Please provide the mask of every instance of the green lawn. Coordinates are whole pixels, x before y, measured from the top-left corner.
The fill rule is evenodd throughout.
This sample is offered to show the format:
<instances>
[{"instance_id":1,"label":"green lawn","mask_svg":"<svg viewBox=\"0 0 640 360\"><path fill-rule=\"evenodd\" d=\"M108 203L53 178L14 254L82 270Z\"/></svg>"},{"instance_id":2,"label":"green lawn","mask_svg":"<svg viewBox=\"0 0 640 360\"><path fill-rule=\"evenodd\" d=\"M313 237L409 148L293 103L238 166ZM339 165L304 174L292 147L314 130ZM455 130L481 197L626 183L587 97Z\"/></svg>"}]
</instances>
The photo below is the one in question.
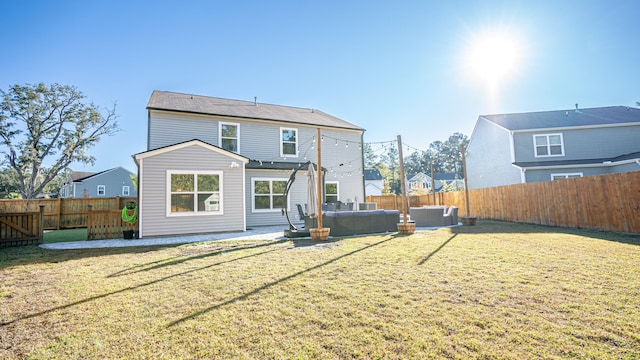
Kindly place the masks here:
<instances>
[{"instance_id":1,"label":"green lawn","mask_svg":"<svg viewBox=\"0 0 640 360\"><path fill-rule=\"evenodd\" d=\"M43 243L53 243L62 242L79 241L83 241L87 240L87 228L78 228L76 229L68 229L48 231L44 231L44 236Z\"/></svg>"},{"instance_id":2,"label":"green lawn","mask_svg":"<svg viewBox=\"0 0 640 360\"><path fill-rule=\"evenodd\" d=\"M406 237L393 234L337 239L328 242L296 241L215 242L163 247L53 251L34 246L2 249L0 260L0 358L59 359L210 359L431 359L546 359L553 358L640 359L640 238L636 236L484 221L477 226L421 232Z\"/></svg>"}]
</instances>

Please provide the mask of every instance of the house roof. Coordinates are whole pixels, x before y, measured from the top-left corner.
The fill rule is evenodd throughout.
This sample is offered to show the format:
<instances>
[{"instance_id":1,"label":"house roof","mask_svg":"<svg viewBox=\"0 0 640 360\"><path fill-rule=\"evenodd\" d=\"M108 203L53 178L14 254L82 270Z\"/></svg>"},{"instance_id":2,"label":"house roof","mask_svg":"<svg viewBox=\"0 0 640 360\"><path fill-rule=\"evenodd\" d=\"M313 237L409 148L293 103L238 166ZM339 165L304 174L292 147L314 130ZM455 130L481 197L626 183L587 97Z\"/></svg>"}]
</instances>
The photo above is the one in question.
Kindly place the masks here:
<instances>
[{"instance_id":1,"label":"house roof","mask_svg":"<svg viewBox=\"0 0 640 360\"><path fill-rule=\"evenodd\" d=\"M170 145L145 151L137 154L132 155L136 163L141 159L147 158L179 149L191 146L200 146L209 150L211 150L237 160L246 163L250 160L246 157L227 150L218 146L210 144L198 139L194 139Z\"/></svg>"},{"instance_id":2,"label":"house roof","mask_svg":"<svg viewBox=\"0 0 640 360\"><path fill-rule=\"evenodd\" d=\"M84 179L92 176L96 174L95 172L86 172L74 171L72 170L70 175L72 182L81 181Z\"/></svg>"},{"instance_id":3,"label":"house roof","mask_svg":"<svg viewBox=\"0 0 640 360\"><path fill-rule=\"evenodd\" d=\"M624 154L616 157L606 158L579 159L575 160L544 161L526 162L515 162L512 164L523 168L536 167L542 167L540 166L549 167L563 166L582 165L602 165L606 163L615 163L624 161L635 160L640 159L640 152L633 152L635 153Z\"/></svg>"},{"instance_id":4,"label":"house roof","mask_svg":"<svg viewBox=\"0 0 640 360\"><path fill-rule=\"evenodd\" d=\"M364 129L348 122L315 109L293 107L219 98L154 90L147 105L147 110L164 110L200 114L226 116L239 118L286 122L290 123L364 131Z\"/></svg>"},{"instance_id":5,"label":"house roof","mask_svg":"<svg viewBox=\"0 0 640 360\"><path fill-rule=\"evenodd\" d=\"M365 169L364 172L364 179L367 180L383 180L383 178L378 169Z\"/></svg>"},{"instance_id":6,"label":"house roof","mask_svg":"<svg viewBox=\"0 0 640 360\"><path fill-rule=\"evenodd\" d=\"M612 106L608 107L577 109L508 114L484 115L479 116L509 130L522 130L573 127L592 126L615 125L634 123L640 123L640 109L623 106Z\"/></svg>"},{"instance_id":7,"label":"house roof","mask_svg":"<svg viewBox=\"0 0 640 360\"><path fill-rule=\"evenodd\" d=\"M447 181L452 180L460 180L461 178L455 173L434 173L434 179L438 181L442 181L443 180ZM425 177L431 179L430 175L420 172L416 174L408 174L407 177L408 181L417 181L421 178Z\"/></svg>"},{"instance_id":8,"label":"house roof","mask_svg":"<svg viewBox=\"0 0 640 360\"><path fill-rule=\"evenodd\" d=\"M308 170L308 162L302 163L294 162L272 161L250 160L245 167L247 169L253 169L276 170L293 170L300 167L300 170ZM324 166L323 171L327 170ZM317 165L314 167L317 168Z\"/></svg>"}]
</instances>

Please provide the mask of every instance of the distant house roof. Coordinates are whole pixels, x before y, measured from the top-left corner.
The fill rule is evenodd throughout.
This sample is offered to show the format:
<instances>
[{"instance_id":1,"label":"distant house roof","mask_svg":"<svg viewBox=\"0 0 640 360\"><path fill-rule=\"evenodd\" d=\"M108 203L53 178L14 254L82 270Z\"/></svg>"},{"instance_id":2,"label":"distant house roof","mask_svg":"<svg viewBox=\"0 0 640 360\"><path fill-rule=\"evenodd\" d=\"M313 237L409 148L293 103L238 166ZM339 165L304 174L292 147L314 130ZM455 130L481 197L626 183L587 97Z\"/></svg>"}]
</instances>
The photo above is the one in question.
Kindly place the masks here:
<instances>
[{"instance_id":1,"label":"distant house roof","mask_svg":"<svg viewBox=\"0 0 640 360\"><path fill-rule=\"evenodd\" d=\"M455 173L434 173L434 180L441 181L450 181L458 179L461 179L461 177ZM407 174L407 179L410 181L416 181L420 179L418 178L426 177L431 178L430 175L420 172L421 173L413 174Z\"/></svg>"},{"instance_id":2,"label":"distant house roof","mask_svg":"<svg viewBox=\"0 0 640 360\"><path fill-rule=\"evenodd\" d=\"M364 172L364 179L373 181L376 180L383 180L383 178L378 169L365 169Z\"/></svg>"},{"instance_id":3,"label":"distant house roof","mask_svg":"<svg viewBox=\"0 0 640 360\"><path fill-rule=\"evenodd\" d=\"M98 172L80 172L72 171L71 174L71 178L73 182L81 182L85 180L116 169L121 167L116 167L110 169ZM131 171L126 170L129 172Z\"/></svg>"},{"instance_id":4,"label":"distant house roof","mask_svg":"<svg viewBox=\"0 0 640 360\"><path fill-rule=\"evenodd\" d=\"M577 109L509 114L481 115L481 117L509 130L517 131L521 130L570 127L611 125L617 125L633 123L640 123L640 109L623 106L613 106L608 107Z\"/></svg>"},{"instance_id":5,"label":"distant house roof","mask_svg":"<svg viewBox=\"0 0 640 360\"><path fill-rule=\"evenodd\" d=\"M240 118L276 121L316 126L322 126L362 131L365 129L315 109L293 107L219 98L154 90L147 105L147 110L167 110L198 114L227 116Z\"/></svg>"}]
</instances>

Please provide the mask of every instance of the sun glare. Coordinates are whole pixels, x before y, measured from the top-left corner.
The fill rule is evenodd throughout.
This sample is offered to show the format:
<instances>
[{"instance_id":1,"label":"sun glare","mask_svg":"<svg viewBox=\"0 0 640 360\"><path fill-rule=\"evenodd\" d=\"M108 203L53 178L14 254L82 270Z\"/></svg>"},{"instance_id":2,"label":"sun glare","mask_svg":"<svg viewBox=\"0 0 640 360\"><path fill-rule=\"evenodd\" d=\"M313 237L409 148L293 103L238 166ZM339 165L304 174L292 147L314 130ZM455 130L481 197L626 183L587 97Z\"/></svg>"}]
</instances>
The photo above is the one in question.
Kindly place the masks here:
<instances>
[{"instance_id":1,"label":"sun glare","mask_svg":"<svg viewBox=\"0 0 640 360\"><path fill-rule=\"evenodd\" d=\"M488 83L489 85L494 86L509 78L513 73L517 64L519 55L518 43L514 38L502 33L487 33L475 39L472 45L468 60L473 73L478 77Z\"/></svg>"}]
</instances>

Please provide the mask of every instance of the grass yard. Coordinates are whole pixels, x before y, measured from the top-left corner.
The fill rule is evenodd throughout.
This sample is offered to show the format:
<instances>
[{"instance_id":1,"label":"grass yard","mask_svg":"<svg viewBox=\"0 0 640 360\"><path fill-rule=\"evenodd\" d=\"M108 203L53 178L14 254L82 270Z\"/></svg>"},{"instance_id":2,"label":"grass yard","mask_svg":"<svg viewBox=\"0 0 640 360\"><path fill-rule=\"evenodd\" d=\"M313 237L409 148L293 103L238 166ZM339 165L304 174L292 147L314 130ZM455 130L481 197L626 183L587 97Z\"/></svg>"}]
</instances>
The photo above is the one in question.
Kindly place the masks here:
<instances>
[{"instance_id":1,"label":"grass yard","mask_svg":"<svg viewBox=\"0 0 640 360\"><path fill-rule=\"evenodd\" d=\"M43 243L71 242L72 241L83 241L87 240L87 228L78 228L76 229L66 229L49 231L45 231L43 235Z\"/></svg>"},{"instance_id":2,"label":"grass yard","mask_svg":"<svg viewBox=\"0 0 640 360\"><path fill-rule=\"evenodd\" d=\"M269 242L215 242L163 247L53 251L32 246L0 250L0 358L17 359L181 359L185 358L258 359L503 359L589 358L594 359L640 359L640 238L636 236L484 221L477 226L422 232L407 237L394 234L339 239L321 243L308 240Z\"/></svg>"}]
</instances>

